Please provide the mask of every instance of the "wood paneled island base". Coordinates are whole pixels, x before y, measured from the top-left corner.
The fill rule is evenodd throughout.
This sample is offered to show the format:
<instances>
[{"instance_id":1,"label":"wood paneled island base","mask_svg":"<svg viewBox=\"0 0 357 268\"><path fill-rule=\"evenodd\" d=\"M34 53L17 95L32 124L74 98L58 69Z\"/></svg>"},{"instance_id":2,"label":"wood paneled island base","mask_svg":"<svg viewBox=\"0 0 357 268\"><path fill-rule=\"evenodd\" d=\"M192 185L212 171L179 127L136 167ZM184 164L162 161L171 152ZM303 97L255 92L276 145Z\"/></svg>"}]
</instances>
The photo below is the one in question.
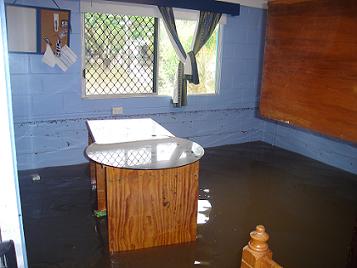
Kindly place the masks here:
<instances>
[{"instance_id":1,"label":"wood paneled island base","mask_svg":"<svg viewBox=\"0 0 357 268\"><path fill-rule=\"evenodd\" d=\"M106 166L107 198L107 209L109 242L109 250L111 253L130 250L188 242L196 240L198 188L199 161L180 167L162 169L146 170L140 170L110 167Z\"/></svg>"},{"instance_id":2,"label":"wood paneled island base","mask_svg":"<svg viewBox=\"0 0 357 268\"><path fill-rule=\"evenodd\" d=\"M142 119L100 120L92 120L87 122L89 131L89 145L86 149L85 153L91 162L91 179L96 181L98 208L97 212L106 211L108 222L108 246L111 253L196 241L198 194L199 161L204 154L204 149L198 144L192 141L176 137L156 122L149 118Z\"/></svg>"}]
</instances>

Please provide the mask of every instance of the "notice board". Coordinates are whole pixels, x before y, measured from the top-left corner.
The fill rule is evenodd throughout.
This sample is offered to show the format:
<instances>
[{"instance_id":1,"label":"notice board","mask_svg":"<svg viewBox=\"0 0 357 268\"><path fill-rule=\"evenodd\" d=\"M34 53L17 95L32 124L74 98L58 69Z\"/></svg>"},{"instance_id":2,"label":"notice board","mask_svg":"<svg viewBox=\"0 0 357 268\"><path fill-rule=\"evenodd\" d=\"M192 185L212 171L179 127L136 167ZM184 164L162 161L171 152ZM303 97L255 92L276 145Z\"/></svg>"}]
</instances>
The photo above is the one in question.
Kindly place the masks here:
<instances>
[{"instance_id":1,"label":"notice board","mask_svg":"<svg viewBox=\"0 0 357 268\"><path fill-rule=\"evenodd\" d=\"M47 9L40 9L41 35L41 53L44 53L46 49L46 45L45 38L48 38L50 44L53 51L56 51L56 41L60 39L60 35L62 35L61 38L62 46L69 45L69 30L70 12L69 10ZM58 18L58 21L54 20L54 16ZM55 25L57 22L58 26L56 28Z\"/></svg>"},{"instance_id":2,"label":"notice board","mask_svg":"<svg viewBox=\"0 0 357 268\"><path fill-rule=\"evenodd\" d=\"M357 0L275 0L268 3L267 27L260 106L260 113L264 117L315 131L322 134L342 139L357 144Z\"/></svg>"}]
</instances>

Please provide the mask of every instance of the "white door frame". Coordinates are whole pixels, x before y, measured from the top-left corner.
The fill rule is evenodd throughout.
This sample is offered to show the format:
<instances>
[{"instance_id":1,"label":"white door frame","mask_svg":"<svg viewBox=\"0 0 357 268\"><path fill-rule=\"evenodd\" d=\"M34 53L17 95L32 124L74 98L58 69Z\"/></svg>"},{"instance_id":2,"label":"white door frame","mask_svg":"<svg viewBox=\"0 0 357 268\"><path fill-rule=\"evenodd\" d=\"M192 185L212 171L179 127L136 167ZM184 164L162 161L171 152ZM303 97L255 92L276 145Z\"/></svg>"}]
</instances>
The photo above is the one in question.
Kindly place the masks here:
<instances>
[{"instance_id":1,"label":"white door frame","mask_svg":"<svg viewBox=\"0 0 357 268\"><path fill-rule=\"evenodd\" d=\"M0 227L2 240L13 240L15 244L18 266L27 268L27 262L25 242L23 230L22 216L16 163L16 155L14 139L13 117L12 110L11 89L10 82L6 26L4 0L0 0L0 88Z\"/></svg>"}]
</instances>

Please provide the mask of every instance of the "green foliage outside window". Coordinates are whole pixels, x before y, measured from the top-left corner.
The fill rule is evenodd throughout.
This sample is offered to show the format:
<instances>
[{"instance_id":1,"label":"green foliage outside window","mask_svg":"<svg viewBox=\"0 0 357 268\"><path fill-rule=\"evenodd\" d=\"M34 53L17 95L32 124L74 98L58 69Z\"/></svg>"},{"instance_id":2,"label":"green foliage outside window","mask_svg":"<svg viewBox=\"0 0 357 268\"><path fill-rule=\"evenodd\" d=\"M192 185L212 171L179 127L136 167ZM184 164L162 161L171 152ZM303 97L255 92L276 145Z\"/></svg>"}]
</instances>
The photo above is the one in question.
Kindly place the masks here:
<instances>
[{"instance_id":1,"label":"green foliage outside window","mask_svg":"<svg viewBox=\"0 0 357 268\"><path fill-rule=\"evenodd\" d=\"M218 25L215 31L205 45L200 51L196 57L197 61L200 83L200 85L188 84L188 94L215 94L216 72L217 53L218 31ZM174 87L175 76L179 61L169 39L162 21L160 22L159 41L159 73L158 80L159 94L166 95L171 95ZM196 25L196 21L180 20L176 20L176 25L179 35L180 40L186 52L191 51L191 48Z\"/></svg>"}]
</instances>

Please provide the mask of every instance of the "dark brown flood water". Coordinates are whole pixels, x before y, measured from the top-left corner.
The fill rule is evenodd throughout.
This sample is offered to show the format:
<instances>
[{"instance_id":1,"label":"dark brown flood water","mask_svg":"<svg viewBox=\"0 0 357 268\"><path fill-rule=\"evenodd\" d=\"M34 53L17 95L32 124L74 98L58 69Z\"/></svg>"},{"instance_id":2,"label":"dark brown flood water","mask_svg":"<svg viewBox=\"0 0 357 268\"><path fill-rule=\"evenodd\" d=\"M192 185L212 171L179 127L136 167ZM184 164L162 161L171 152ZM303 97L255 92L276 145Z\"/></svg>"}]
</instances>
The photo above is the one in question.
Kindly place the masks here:
<instances>
[{"instance_id":1,"label":"dark brown flood water","mask_svg":"<svg viewBox=\"0 0 357 268\"><path fill-rule=\"evenodd\" d=\"M271 237L269 244L273 252L274 260L288 268L329 268L346 267L357 211L357 175L350 174L298 155L260 142L237 145L231 145L206 149L206 153L201 161L200 184L200 209L197 241L193 243L149 249L109 256L107 249L106 219L96 220L91 213L94 206L95 194L91 190L86 165L49 168L33 171L20 172L20 184L25 233L29 263L29 267L108 267L131 268L180 268L197 267L240 268L241 250L248 241L250 232L258 224L264 224ZM30 173L40 172L41 180L36 182L31 181Z\"/></svg>"}]
</instances>

